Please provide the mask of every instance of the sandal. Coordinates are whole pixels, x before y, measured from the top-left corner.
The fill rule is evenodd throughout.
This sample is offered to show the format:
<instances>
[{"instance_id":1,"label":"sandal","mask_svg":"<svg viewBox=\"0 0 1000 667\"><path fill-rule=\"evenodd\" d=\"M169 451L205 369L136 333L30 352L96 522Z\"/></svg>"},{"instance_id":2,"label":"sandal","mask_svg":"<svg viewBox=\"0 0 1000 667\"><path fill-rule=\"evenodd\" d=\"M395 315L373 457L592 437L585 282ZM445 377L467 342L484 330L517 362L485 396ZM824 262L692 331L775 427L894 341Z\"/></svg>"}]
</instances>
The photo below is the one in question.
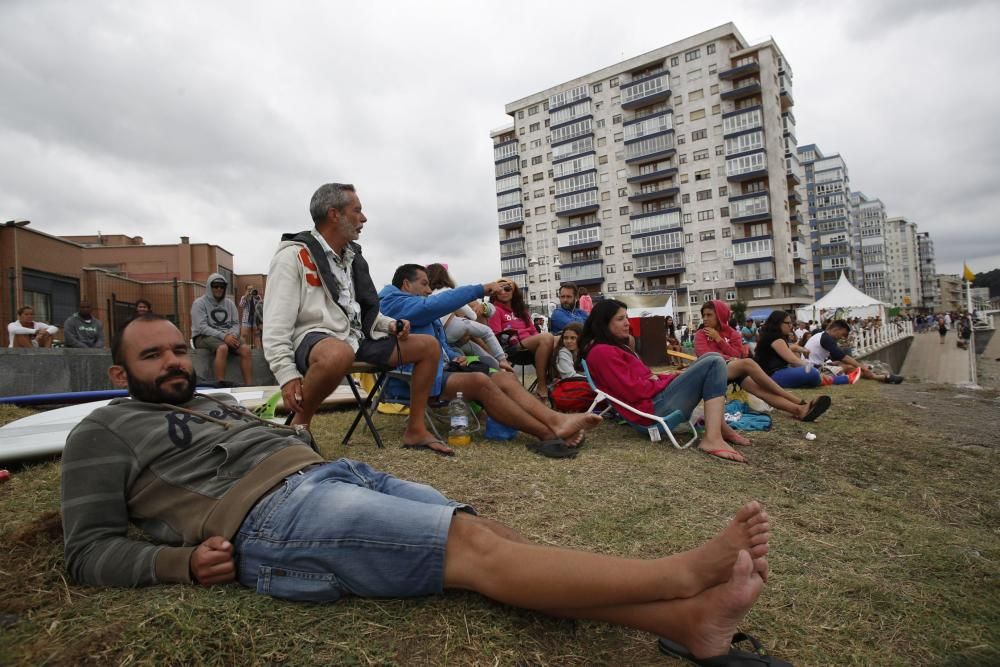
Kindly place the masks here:
<instances>
[{"instance_id":1,"label":"sandal","mask_svg":"<svg viewBox=\"0 0 1000 667\"><path fill-rule=\"evenodd\" d=\"M759 665L778 667L792 667L791 663L782 660L768 655L760 641L755 637L742 633L735 633L731 641L731 649L727 654L700 659L695 657L687 648L680 644L665 638L660 638L658 642L659 651L667 655L688 661L693 664L708 667L751 667ZM753 648L753 652L738 649L735 645L745 641L749 642Z\"/></svg>"}]
</instances>

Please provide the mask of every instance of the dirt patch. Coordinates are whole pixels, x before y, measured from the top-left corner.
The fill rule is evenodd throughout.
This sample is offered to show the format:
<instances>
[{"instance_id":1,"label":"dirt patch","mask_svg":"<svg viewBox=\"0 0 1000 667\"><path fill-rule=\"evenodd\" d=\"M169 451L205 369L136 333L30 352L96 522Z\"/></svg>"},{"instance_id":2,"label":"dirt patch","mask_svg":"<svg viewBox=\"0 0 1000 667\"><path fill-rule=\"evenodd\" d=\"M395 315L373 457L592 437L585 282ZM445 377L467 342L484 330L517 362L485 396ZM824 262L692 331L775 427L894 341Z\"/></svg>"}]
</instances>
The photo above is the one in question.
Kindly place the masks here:
<instances>
[{"instance_id":1,"label":"dirt patch","mask_svg":"<svg viewBox=\"0 0 1000 667\"><path fill-rule=\"evenodd\" d=\"M1000 448L997 435L1000 431L1000 389L994 388L976 390L946 385L915 383L905 383L897 386L882 388L881 395L885 400L908 406L904 414L913 421L915 425L929 433L940 434L940 445L965 449L980 449L990 452L997 452Z\"/></svg>"}]
</instances>

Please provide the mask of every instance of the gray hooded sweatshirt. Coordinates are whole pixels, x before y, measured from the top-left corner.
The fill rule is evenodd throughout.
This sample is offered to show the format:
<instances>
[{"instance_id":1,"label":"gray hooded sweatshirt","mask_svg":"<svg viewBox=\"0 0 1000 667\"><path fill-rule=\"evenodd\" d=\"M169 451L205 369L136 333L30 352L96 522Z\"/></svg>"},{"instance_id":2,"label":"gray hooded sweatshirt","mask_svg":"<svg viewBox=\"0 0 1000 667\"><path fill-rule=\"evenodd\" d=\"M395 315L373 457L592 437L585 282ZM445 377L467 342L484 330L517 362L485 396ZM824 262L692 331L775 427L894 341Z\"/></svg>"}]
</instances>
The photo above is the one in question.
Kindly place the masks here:
<instances>
[{"instance_id":1,"label":"gray hooded sweatshirt","mask_svg":"<svg viewBox=\"0 0 1000 667\"><path fill-rule=\"evenodd\" d=\"M230 334L238 338L240 330L240 322L238 310L234 302L225 296L217 301L213 296L210 283L218 281L226 282L228 288L228 282L220 273L212 273L206 283L206 294L194 301L191 308L192 338L201 335L223 339Z\"/></svg>"}]
</instances>

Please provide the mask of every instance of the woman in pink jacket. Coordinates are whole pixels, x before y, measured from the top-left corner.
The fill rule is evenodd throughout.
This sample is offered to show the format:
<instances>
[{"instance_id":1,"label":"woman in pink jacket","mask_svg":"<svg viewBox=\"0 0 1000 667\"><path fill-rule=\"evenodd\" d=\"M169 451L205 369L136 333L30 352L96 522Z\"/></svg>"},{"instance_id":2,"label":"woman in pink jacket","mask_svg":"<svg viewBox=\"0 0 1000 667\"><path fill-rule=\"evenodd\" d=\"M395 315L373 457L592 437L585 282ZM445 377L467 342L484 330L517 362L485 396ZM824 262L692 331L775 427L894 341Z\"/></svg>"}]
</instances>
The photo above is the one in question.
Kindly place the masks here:
<instances>
[{"instance_id":1,"label":"woman in pink jacket","mask_svg":"<svg viewBox=\"0 0 1000 667\"><path fill-rule=\"evenodd\" d=\"M743 456L726 442L748 446L749 441L725 424L723 415L727 381L725 361L718 354L708 354L698 359L682 373L655 374L649 369L629 346L629 323L625 304L616 300L606 299L597 304L585 324L580 344L581 354L585 359L595 384L602 390L645 413L667 416L677 409L688 418L698 403L704 400L705 432L697 447L710 455L732 462L745 462ZM621 416L643 433L653 422L622 409Z\"/></svg>"},{"instance_id":2,"label":"woman in pink jacket","mask_svg":"<svg viewBox=\"0 0 1000 667\"><path fill-rule=\"evenodd\" d=\"M723 356L727 364L727 379L738 384L749 393L762 399L769 405L785 412L802 421L810 422L815 420L831 406L833 400L828 396L821 396L808 403L779 386L750 356L748 348L743 344L741 333L729 325L730 307L720 299L704 303L701 309L702 325L695 334L695 351L698 357L713 352Z\"/></svg>"},{"instance_id":3,"label":"woman in pink jacket","mask_svg":"<svg viewBox=\"0 0 1000 667\"><path fill-rule=\"evenodd\" d=\"M533 323L531 315L524 303L523 295L515 282L508 279L497 280L501 292L489 298L495 309L487 323L504 346L509 358L519 351L526 350L533 353L537 380L536 393L542 399L547 399L548 383L547 371L551 362L555 339L549 332L539 333Z\"/></svg>"}]
</instances>

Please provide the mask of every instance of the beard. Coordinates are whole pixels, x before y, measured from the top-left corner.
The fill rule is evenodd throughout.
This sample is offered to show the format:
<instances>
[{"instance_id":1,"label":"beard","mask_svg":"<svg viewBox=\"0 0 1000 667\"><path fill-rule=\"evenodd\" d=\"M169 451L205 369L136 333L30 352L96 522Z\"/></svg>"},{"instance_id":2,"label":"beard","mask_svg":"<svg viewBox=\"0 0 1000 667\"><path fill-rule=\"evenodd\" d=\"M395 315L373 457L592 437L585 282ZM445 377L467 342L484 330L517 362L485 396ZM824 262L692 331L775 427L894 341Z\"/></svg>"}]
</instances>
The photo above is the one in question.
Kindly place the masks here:
<instances>
[{"instance_id":1,"label":"beard","mask_svg":"<svg viewBox=\"0 0 1000 667\"><path fill-rule=\"evenodd\" d=\"M194 394L197 382L197 377L195 372L188 373L184 370L178 369L164 374L151 383L143 382L134 377L125 366L130 396L140 401L154 403L165 403L175 405L183 404L190 400ZM179 377L186 379L186 383L180 386L162 387L165 383Z\"/></svg>"}]
</instances>

